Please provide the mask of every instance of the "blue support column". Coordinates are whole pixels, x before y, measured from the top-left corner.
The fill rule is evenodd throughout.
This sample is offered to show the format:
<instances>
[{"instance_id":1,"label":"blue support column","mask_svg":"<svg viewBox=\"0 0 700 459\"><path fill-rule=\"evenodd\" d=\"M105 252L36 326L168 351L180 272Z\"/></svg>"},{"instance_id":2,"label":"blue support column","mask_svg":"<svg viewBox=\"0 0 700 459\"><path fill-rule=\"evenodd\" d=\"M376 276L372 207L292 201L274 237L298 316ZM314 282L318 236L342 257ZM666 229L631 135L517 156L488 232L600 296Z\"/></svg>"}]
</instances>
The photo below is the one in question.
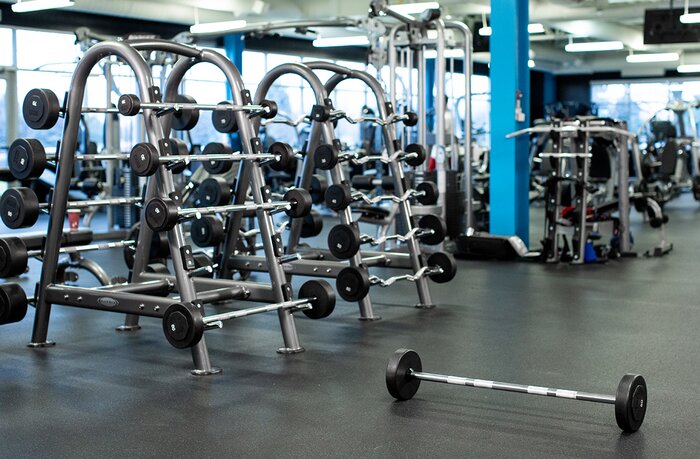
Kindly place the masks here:
<instances>
[{"instance_id":1,"label":"blue support column","mask_svg":"<svg viewBox=\"0 0 700 459\"><path fill-rule=\"evenodd\" d=\"M427 121L427 128L429 132L432 132L434 128L434 114L431 114L435 105L434 101L435 79L435 73L436 59L426 59L425 72L426 70L426 86L425 99L426 113L428 113Z\"/></svg>"},{"instance_id":2,"label":"blue support column","mask_svg":"<svg viewBox=\"0 0 700 459\"><path fill-rule=\"evenodd\" d=\"M556 78L553 73L549 72L543 72L543 104L545 107L550 104L556 102Z\"/></svg>"},{"instance_id":3,"label":"blue support column","mask_svg":"<svg viewBox=\"0 0 700 459\"><path fill-rule=\"evenodd\" d=\"M528 135L513 139L506 139L507 134L529 126L529 37L527 29L528 21L528 0L492 0L491 5L490 69L491 87L491 111L490 200L490 232L499 235L518 235L527 245L529 238L529 186ZM515 120L517 95L519 90L522 95L520 106L526 117L522 123Z\"/></svg>"}]
</instances>

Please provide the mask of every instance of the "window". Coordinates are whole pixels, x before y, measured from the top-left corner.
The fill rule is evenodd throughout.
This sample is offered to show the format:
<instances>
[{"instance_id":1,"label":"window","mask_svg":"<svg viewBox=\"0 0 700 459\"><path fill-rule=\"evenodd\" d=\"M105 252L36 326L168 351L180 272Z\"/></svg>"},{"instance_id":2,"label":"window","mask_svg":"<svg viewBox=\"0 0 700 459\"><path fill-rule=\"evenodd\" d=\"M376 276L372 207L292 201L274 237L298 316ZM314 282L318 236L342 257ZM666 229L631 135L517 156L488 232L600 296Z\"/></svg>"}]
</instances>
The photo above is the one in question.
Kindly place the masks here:
<instances>
[{"instance_id":1,"label":"window","mask_svg":"<svg viewBox=\"0 0 700 459\"><path fill-rule=\"evenodd\" d=\"M680 100L688 102L693 102L700 99L700 80L649 80L645 81L591 82L591 99L597 108L597 115L627 121L628 129L635 132L644 127L650 118L670 102Z\"/></svg>"},{"instance_id":2,"label":"window","mask_svg":"<svg viewBox=\"0 0 700 459\"><path fill-rule=\"evenodd\" d=\"M0 52L0 66L13 66L14 64L13 60L14 56L13 30L8 28L0 28L0 48L3 52Z\"/></svg>"}]
</instances>

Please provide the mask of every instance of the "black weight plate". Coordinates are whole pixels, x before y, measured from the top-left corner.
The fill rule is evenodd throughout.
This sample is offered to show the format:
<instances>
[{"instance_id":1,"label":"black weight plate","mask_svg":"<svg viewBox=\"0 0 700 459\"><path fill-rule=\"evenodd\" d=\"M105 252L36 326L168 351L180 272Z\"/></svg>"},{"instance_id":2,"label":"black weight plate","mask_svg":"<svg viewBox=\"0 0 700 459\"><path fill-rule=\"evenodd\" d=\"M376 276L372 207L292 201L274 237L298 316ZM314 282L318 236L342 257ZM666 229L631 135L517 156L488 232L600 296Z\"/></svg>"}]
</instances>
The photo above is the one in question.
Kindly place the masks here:
<instances>
[{"instance_id":1,"label":"black weight plate","mask_svg":"<svg viewBox=\"0 0 700 459\"><path fill-rule=\"evenodd\" d=\"M289 144L282 142L274 142L269 149L269 153L275 155L279 155L280 159L269 163L271 168L276 171L284 171L289 169L293 165L295 157L294 151Z\"/></svg>"},{"instance_id":2,"label":"black weight plate","mask_svg":"<svg viewBox=\"0 0 700 459\"><path fill-rule=\"evenodd\" d=\"M425 205L434 205L437 201L439 196L439 192L437 186L434 182L426 181L421 183L416 186L416 191L420 192L424 192L424 195L416 197L416 199L420 204Z\"/></svg>"},{"instance_id":3,"label":"black weight plate","mask_svg":"<svg viewBox=\"0 0 700 459\"><path fill-rule=\"evenodd\" d=\"M198 205L205 206L215 206L226 205L230 203L232 198L232 193L229 185L222 177L209 177L201 182L197 189Z\"/></svg>"},{"instance_id":4,"label":"black weight plate","mask_svg":"<svg viewBox=\"0 0 700 459\"><path fill-rule=\"evenodd\" d=\"M195 268L197 269L205 267L211 267L215 264L210 256L203 252L195 252L192 254L195 264ZM213 278L214 273L213 269L210 271L205 271L197 274L197 277Z\"/></svg>"},{"instance_id":5,"label":"black weight plate","mask_svg":"<svg viewBox=\"0 0 700 459\"><path fill-rule=\"evenodd\" d=\"M425 162L427 155L426 149L421 145L416 143L407 145L404 151L408 154L415 153L417 157L408 157L404 160L407 164L413 167L419 167Z\"/></svg>"},{"instance_id":6,"label":"black weight plate","mask_svg":"<svg viewBox=\"0 0 700 459\"><path fill-rule=\"evenodd\" d=\"M169 306L164 313L162 325L165 336L169 343L176 348L181 349L192 347L200 341L203 335L204 329L204 324L201 312L196 306L191 303L176 303Z\"/></svg>"},{"instance_id":7,"label":"black weight plate","mask_svg":"<svg viewBox=\"0 0 700 459\"><path fill-rule=\"evenodd\" d=\"M118 110L122 115L127 116L133 116L137 115L140 111L141 107L141 102L138 96L134 94L124 94L119 97L117 105Z\"/></svg>"},{"instance_id":8,"label":"black weight plate","mask_svg":"<svg viewBox=\"0 0 700 459\"><path fill-rule=\"evenodd\" d=\"M48 89L32 89L27 94L23 102L22 112L25 123L31 128L37 130L44 130L51 129L56 123L59 117L61 108L58 98L54 92Z\"/></svg>"},{"instance_id":9,"label":"black weight plate","mask_svg":"<svg viewBox=\"0 0 700 459\"><path fill-rule=\"evenodd\" d=\"M335 211L341 211L348 207L352 201L351 191L347 185L343 184L333 184L327 188L325 195L325 204L331 209Z\"/></svg>"},{"instance_id":10,"label":"black weight plate","mask_svg":"<svg viewBox=\"0 0 700 459\"><path fill-rule=\"evenodd\" d=\"M625 432L636 432L641 426L644 420L647 407L647 389L645 380L642 376L633 374L626 374L621 380L618 386L615 402L615 415L618 426Z\"/></svg>"},{"instance_id":11,"label":"black weight plate","mask_svg":"<svg viewBox=\"0 0 700 459\"><path fill-rule=\"evenodd\" d=\"M335 293L329 283L323 280L311 280L304 283L299 290L299 299L310 298L316 298L310 302L313 309L306 309L302 312L308 317L315 320L327 317L332 313L335 307L336 300Z\"/></svg>"},{"instance_id":12,"label":"black weight plate","mask_svg":"<svg viewBox=\"0 0 700 459\"><path fill-rule=\"evenodd\" d=\"M314 152L314 163L316 167L322 170L329 170L336 166L338 162L338 153L332 145L328 144L320 144Z\"/></svg>"},{"instance_id":13,"label":"black weight plate","mask_svg":"<svg viewBox=\"0 0 700 459\"><path fill-rule=\"evenodd\" d=\"M388 191L392 191L394 190L395 182L394 177L390 176L382 176L381 179L381 186L382 190Z\"/></svg>"},{"instance_id":14,"label":"black weight plate","mask_svg":"<svg viewBox=\"0 0 700 459\"><path fill-rule=\"evenodd\" d=\"M407 349L397 349L390 359L386 371L386 385L391 396L398 400L402 401L411 399L417 391L420 385L420 380L409 376L409 369L420 373L422 370L422 364L419 356L415 351Z\"/></svg>"},{"instance_id":15,"label":"black weight plate","mask_svg":"<svg viewBox=\"0 0 700 459\"><path fill-rule=\"evenodd\" d=\"M416 113L409 111L408 111L403 114L407 117L403 120L404 125L408 127L412 127L417 125L419 119Z\"/></svg>"},{"instance_id":16,"label":"black weight plate","mask_svg":"<svg viewBox=\"0 0 700 459\"><path fill-rule=\"evenodd\" d=\"M276 102L269 100L264 100L260 103L266 110L261 114L261 118L266 119L271 119L276 117L278 113L278 106Z\"/></svg>"},{"instance_id":17,"label":"black weight plate","mask_svg":"<svg viewBox=\"0 0 700 459\"><path fill-rule=\"evenodd\" d=\"M312 207L312 202L310 194L308 191L300 188L292 188L285 193L284 200L291 203L291 209L286 210L285 213L292 218L302 217L308 215Z\"/></svg>"},{"instance_id":18,"label":"black weight plate","mask_svg":"<svg viewBox=\"0 0 700 459\"><path fill-rule=\"evenodd\" d=\"M212 110L212 123L215 129L219 132L228 134L237 132L238 128L235 117L235 113L231 110ZM232 103L228 101L223 101L216 105L232 105Z\"/></svg>"},{"instance_id":19,"label":"black weight plate","mask_svg":"<svg viewBox=\"0 0 700 459\"><path fill-rule=\"evenodd\" d=\"M194 244L200 247L212 247L218 245L224 240L225 234L222 221L218 218L212 215L208 215L193 221L190 230L191 238Z\"/></svg>"},{"instance_id":20,"label":"black weight plate","mask_svg":"<svg viewBox=\"0 0 700 459\"><path fill-rule=\"evenodd\" d=\"M195 127L199 119L199 109L195 108L194 109L186 108L174 112L172 120L172 128L181 131L188 131ZM196 104L196 100L192 97L188 95L178 94L175 98L175 103L192 104Z\"/></svg>"},{"instance_id":21,"label":"black weight plate","mask_svg":"<svg viewBox=\"0 0 700 459\"><path fill-rule=\"evenodd\" d=\"M338 274L336 278L336 288L338 293L344 300L352 302L358 301L367 296L370 289L369 275L367 270L351 266L349 266L342 269Z\"/></svg>"},{"instance_id":22,"label":"black weight plate","mask_svg":"<svg viewBox=\"0 0 700 459\"><path fill-rule=\"evenodd\" d=\"M304 217L300 236L303 238L315 237L321 233L323 228L323 220L320 214L316 210L311 210L309 214Z\"/></svg>"},{"instance_id":23,"label":"black weight plate","mask_svg":"<svg viewBox=\"0 0 700 459\"><path fill-rule=\"evenodd\" d=\"M27 270L28 260L27 248L22 239L15 237L6 237L0 239L0 278L4 278L15 277L22 274Z\"/></svg>"},{"instance_id":24,"label":"black weight plate","mask_svg":"<svg viewBox=\"0 0 700 459\"><path fill-rule=\"evenodd\" d=\"M340 259L348 259L354 256L360 249L360 236L359 232L354 226L346 224L338 224L329 230L328 239L328 243L329 249L333 256Z\"/></svg>"},{"instance_id":25,"label":"black weight plate","mask_svg":"<svg viewBox=\"0 0 700 459\"><path fill-rule=\"evenodd\" d=\"M18 322L22 320L26 315L28 303L24 290L16 283L8 283L0 285L0 325Z\"/></svg>"},{"instance_id":26,"label":"black weight plate","mask_svg":"<svg viewBox=\"0 0 700 459\"><path fill-rule=\"evenodd\" d=\"M36 139L26 138L15 139L8 151L8 165L11 173L16 179L21 180L31 179L40 177L45 170L47 161L45 150L40 141Z\"/></svg>"},{"instance_id":27,"label":"black weight plate","mask_svg":"<svg viewBox=\"0 0 700 459\"><path fill-rule=\"evenodd\" d=\"M149 262L160 260L168 257L170 253L168 238L166 233L162 232L153 232L149 249ZM126 265L129 269L133 269L136 246L128 246L124 248L124 257ZM127 240L132 240L138 243L140 227L140 222L136 222L132 227L127 237Z\"/></svg>"},{"instance_id":28,"label":"black weight plate","mask_svg":"<svg viewBox=\"0 0 700 459\"><path fill-rule=\"evenodd\" d=\"M204 161L203 164L204 169L211 174L216 175L224 174L232 169L233 165L233 161L225 160L213 160L211 161ZM206 145L202 153L206 155L232 154L231 148L221 143L213 142Z\"/></svg>"},{"instance_id":29,"label":"black weight plate","mask_svg":"<svg viewBox=\"0 0 700 459\"><path fill-rule=\"evenodd\" d=\"M153 198L147 203L145 211L147 223L152 230L158 232L171 230L177 223L179 218L177 205L171 199L157 198Z\"/></svg>"},{"instance_id":30,"label":"black weight plate","mask_svg":"<svg viewBox=\"0 0 700 459\"><path fill-rule=\"evenodd\" d=\"M439 274L430 275L431 280L437 283L444 283L448 282L454 278L457 270L456 261L452 255L444 252L433 252L428 258L426 263L428 267L441 267L443 272Z\"/></svg>"},{"instance_id":31,"label":"black weight plate","mask_svg":"<svg viewBox=\"0 0 700 459\"><path fill-rule=\"evenodd\" d=\"M424 234L418 237L422 243L429 245L436 245L441 243L444 241L446 233L446 226L444 221L439 216L428 214L421 217L418 222L418 227L427 230L432 230L432 232Z\"/></svg>"},{"instance_id":32,"label":"black weight plate","mask_svg":"<svg viewBox=\"0 0 700 459\"><path fill-rule=\"evenodd\" d=\"M8 228L15 229L32 226L36 223L39 213L39 204L37 196L31 189L22 187L7 189L0 198L0 209L2 221Z\"/></svg>"},{"instance_id":33,"label":"black weight plate","mask_svg":"<svg viewBox=\"0 0 700 459\"><path fill-rule=\"evenodd\" d=\"M327 181L325 177L318 174L314 174L311 179L310 192L312 199L313 204L319 204L324 202L325 194L327 187Z\"/></svg>"},{"instance_id":34,"label":"black weight plate","mask_svg":"<svg viewBox=\"0 0 700 459\"><path fill-rule=\"evenodd\" d=\"M143 177L151 176L156 173L160 164L159 159L159 153L156 147L149 143L143 142L141 143L137 143L132 149L129 156L129 162L130 166L136 175Z\"/></svg>"}]
</instances>

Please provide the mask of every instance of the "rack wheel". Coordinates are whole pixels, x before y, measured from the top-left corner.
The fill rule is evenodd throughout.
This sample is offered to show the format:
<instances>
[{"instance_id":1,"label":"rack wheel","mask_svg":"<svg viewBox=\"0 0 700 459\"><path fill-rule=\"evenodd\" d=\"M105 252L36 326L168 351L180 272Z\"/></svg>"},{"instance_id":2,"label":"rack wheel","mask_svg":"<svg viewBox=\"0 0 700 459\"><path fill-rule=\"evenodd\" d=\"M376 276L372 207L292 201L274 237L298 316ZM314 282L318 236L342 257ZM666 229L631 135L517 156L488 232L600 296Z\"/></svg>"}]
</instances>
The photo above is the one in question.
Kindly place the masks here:
<instances>
[{"instance_id":1,"label":"rack wheel","mask_svg":"<svg viewBox=\"0 0 700 459\"><path fill-rule=\"evenodd\" d=\"M0 325L19 322L26 316L28 302L24 290L16 283L6 283L0 285Z\"/></svg>"},{"instance_id":2,"label":"rack wheel","mask_svg":"<svg viewBox=\"0 0 700 459\"><path fill-rule=\"evenodd\" d=\"M189 131L195 127L199 119L199 109L195 108L185 108L174 112L172 119L172 129L180 131ZM188 95L179 94L174 98L176 103L196 104L196 100L192 97Z\"/></svg>"},{"instance_id":3,"label":"rack wheel","mask_svg":"<svg viewBox=\"0 0 700 459\"><path fill-rule=\"evenodd\" d=\"M361 243L359 231L354 226L347 224L339 224L330 229L328 236L328 246L331 253L334 257L341 259L348 259L354 256L359 251Z\"/></svg>"},{"instance_id":4,"label":"rack wheel","mask_svg":"<svg viewBox=\"0 0 700 459\"><path fill-rule=\"evenodd\" d=\"M172 304L166 310L163 317L163 330L167 340L175 348L182 349L191 347L195 345L201 340L204 330L204 321L200 310L192 303L185 302Z\"/></svg>"},{"instance_id":5,"label":"rack wheel","mask_svg":"<svg viewBox=\"0 0 700 459\"><path fill-rule=\"evenodd\" d=\"M351 266L349 266L342 269L338 274L336 278L336 288L338 293L345 301L354 302L358 301L367 296L370 289L370 282L367 270Z\"/></svg>"},{"instance_id":6,"label":"rack wheel","mask_svg":"<svg viewBox=\"0 0 700 459\"><path fill-rule=\"evenodd\" d=\"M23 102L22 112L25 123L31 128L35 130L45 130L53 128L58 120L61 109L59 100L55 93L48 89L32 89L27 94Z\"/></svg>"},{"instance_id":7,"label":"rack wheel","mask_svg":"<svg viewBox=\"0 0 700 459\"><path fill-rule=\"evenodd\" d=\"M642 424L644 419L647 407L647 388L644 378L640 375L630 374L626 374L621 380L618 386L615 401L615 415L618 426L625 432L634 432L638 430Z\"/></svg>"},{"instance_id":8,"label":"rack wheel","mask_svg":"<svg viewBox=\"0 0 700 459\"><path fill-rule=\"evenodd\" d=\"M398 349L392 356L388 364L386 371L386 385L391 396L398 400L403 401L411 399L416 393L420 385L420 379L412 378L409 374L409 369L418 372L422 371L422 364L419 356L415 351L407 349Z\"/></svg>"},{"instance_id":9,"label":"rack wheel","mask_svg":"<svg viewBox=\"0 0 700 459\"><path fill-rule=\"evenodd\" d=\"M434 252L427 258L427 266L432 267L441 267L443 272L439 274L434 274L429 277L436 283L444 283L448 282L454 278L457 270L456 261L452 255L444 252Z\"/></svg>"},{"instance_id":10,"label":"rack wheel","mask_svg":"<svg viewBox=\"0 0 700 459\"><path fill-rule=\"evenodd\" d=\"M302 312L311 319L321 319L329 316L334 310L336 301L335 292L329 283L323 280L311 280L304 283L299 290L299 299L310 298L316 298L310 302L313 309L306 309Z\"/></svg>"}]
</instances>

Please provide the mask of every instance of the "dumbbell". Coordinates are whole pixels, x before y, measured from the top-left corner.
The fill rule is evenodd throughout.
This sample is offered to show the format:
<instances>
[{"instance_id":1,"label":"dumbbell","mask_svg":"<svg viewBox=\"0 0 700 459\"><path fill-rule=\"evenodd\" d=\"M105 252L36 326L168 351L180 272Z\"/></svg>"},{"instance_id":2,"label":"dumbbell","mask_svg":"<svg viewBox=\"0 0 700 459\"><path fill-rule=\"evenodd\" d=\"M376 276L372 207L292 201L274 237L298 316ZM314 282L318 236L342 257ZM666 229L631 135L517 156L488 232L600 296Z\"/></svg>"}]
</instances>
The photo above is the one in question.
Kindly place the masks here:
<instances>
[{"instance_id":1,"label":"dumbbell","mask_svg":"<svg viewBox=\"0 0 700 459\"><path fill-rule=\"evenodd\" d=\"M416 393L422 381L426 381L477 388L514 392L525 394L551 397L615 405L615 417L618 425L624 432L636 432L641 426L644 420L647 407L647 389L645 380L641 375L633 374L626 374L620 381L617 387L616 396L577 391L493 381L423 372L421 359L415 351L407 349L398 349L391 357L386 369L386 385L391 396L398 400L403 401L411 399Z\"/></svg>"},{"instance_id":2,"label":"dumbbell","mask_svg":"<svg viewBox=\"0 0 700 459\"><path fill-rule=\"evenodd\" d=\"M28 301L24 290L16 283L0 284L0 325L19 322L26 316L28 305Z\"/></svg>"},{"instance_id":3,"label":"dumbbell","mask_svg":"<svg viewBox=\"0 0 700 459\"><path fill-rule=\"evenodd\" d=\"M28 250L27 246L22 238L16 237L4 237L0 239L0 278L4 278L15 277L26 272L28 265L28 259L34 257L40 257L44 254L43 250ZM103 250L115 248L133 247L135 244L135 240L127 240L125 241L64 247L60 248L59 253L77 253L87 251Z\"/></svg>"},{"instance_id":4,"label":"dumbbell","mask_svg":"<svg viewBox=\"0 0 700 459\"><path fill-rule=\"evenodd\" d=\"M359 301L368 295L370 288L370 283L369 274L365 268L349 266L342 269L336 276L336 290L341 297L346 301L353 302Z\"/></svg>"},{"instance_id":5,"label":"dumbbell","mask_svg":"<svg viewBox=\"0 0 700 459\"><path fill-rule=\"evenodd\" d=\"M234 133L238 131L238 127L234 115L233 110L214 110L211 117L213 126L218 132L228 134ZM263 100L260 105L266 109L260 116L264 119L271 119L278 115L278 107L275 102L268 100ZM233 106L232 102L228 101L222 101L217 105L224 106Z\"/></svg>"},{"instance_id":6,"label":"dumbbell","mask_svg":"<svg viewBox=\"0 0 700 459\"><path fill-rule=\"evenodd\" d=\"M359 192L354 192L344 183L332 185L326 189L325 202L330 209L340 211L346 208L356 200L365 199L368 203L373 201L388 200L399 202L401 198L397 197L387 196L371 198L366 198ZM432 205L436 203L439 195L438 189L435 183L426 181L419 184L411 195L420 203L424 205ZM384 177L382 181L387 182L386 178L390 179L393 188L393 180L389 177ZM363 179L360 184L365 186L368 181ZM371 180L379 182L376 178ZM353 186L355 181L353 177Z\"/></svg>"},{"instance_id":7,"label":"dumbbell","mask_svg":"<svg viewBox=\"0 0 700 459\"><path fill-rule=\"evenodd\" d=\"M169 241L166 233L153 232L149 249L149 262L155 262L166 259L170 254ZM124 247L124 260L129 270L133 269L136 247L132 245ZM138 241L141 223L137 221L131 228L127 237L128 240Z\"/></svg>"},{"instance_id":8,"label":"dumbbell","mask_svg":"<svg viewBox=\"0 0 700 459\"><path fill-rule=\"evenodd\" d=\"M195 204L198 206L218 206L225 205L231 202L233 194L233 191L227 181L220 177L209 177L201 182L196 189L196 197Z\"/></svg>"},{"instance_id":9,"label":"dumbbell","mask_svg":"<svg viewBox=\"0 0 700 459\"><path fill-rule=\"evenodd\" d=\"M49 204L45 203L39 203L36 195L34 191L28 188L22 187L7 189L0 198L0 216L3 222L8 228L15 229L32 226L36 223L40 210L49 210ZM79 209L97 206L112 205L128 205L140 203L141 197L135 197L133 198L114 198L97 200L75 201L70 201L66 204L68 209Z\"/></svg>"},{"instance_id":10,"label":"dumbbell","mask_svg":"<svg viewBox=\"0 0 700 459\"><path fill-rule=\"evenodd\" d=\"M56 155L47 155L44 147L39 140L31 138L19 138L12 143L8 151L8 166L12 176L19 180L24 180L37 178L41 176L45 170L49 161L56 161ZM90 154L86 155L75 155L73 159L81 161L118 160L128 160L128 155L124 154Z\"/></svg>"},{"instance_id":11,"label":"dumbbell","mask_svg":"<svg viewBox=\"0 0 700 459\"><path fill-rule=\"evenodd\" d=\"M162 325L166 338L171 345L177 348L182 349L196 345L201 339L206 329L222 327L224 321L243 317L255 314L280 310L288 310L292 312L302 310L306 316L312 319L319 319L327 317L333 312L335 305L335 293L330 285L322 280L310 280L303 284L299 291L299 299L218 314L210 316L203 316L202 311L198 306L192 303L176 303L169 306L164 313Z\"/></svg>"},{"instance_id":12,"label":"dumbbell","mask_svg":"<svg viewBox=\"0 0 700 459\"><path fill-rule=\"evenodd\" d=\"M306 190L295 188L287 191L284 196L284 200L279 202L268 202L260 204L253 203L245 204L235 204L181 209L172 199L156 197L148 201L145 212L147 224L155 231L170 231L179 221L195 218L200 218L204 215L211 215L219 213L225 213L247 211L283 211L292 218L303 217L311 210L311 197Z\"/></svg>"},{"instance_id":13,"label":"dumbbell","mask_svg":"<svg viewBox=\"0 0 700 459\"><path fill-rule=\"evenodd\" d=\"M361 235L355 224L337 224L329 232L327 241L330 252L335 257L341 259L348 259L352 257L359 251L361 244L373 242L374 239L366 235ZM444 240L446 233L446 226L442 218L429 214L421 217L418 222L418 226L419 230L417 234L421 242L430 245L435 245L440 244Z\"/></svg>"}]
</instances>

